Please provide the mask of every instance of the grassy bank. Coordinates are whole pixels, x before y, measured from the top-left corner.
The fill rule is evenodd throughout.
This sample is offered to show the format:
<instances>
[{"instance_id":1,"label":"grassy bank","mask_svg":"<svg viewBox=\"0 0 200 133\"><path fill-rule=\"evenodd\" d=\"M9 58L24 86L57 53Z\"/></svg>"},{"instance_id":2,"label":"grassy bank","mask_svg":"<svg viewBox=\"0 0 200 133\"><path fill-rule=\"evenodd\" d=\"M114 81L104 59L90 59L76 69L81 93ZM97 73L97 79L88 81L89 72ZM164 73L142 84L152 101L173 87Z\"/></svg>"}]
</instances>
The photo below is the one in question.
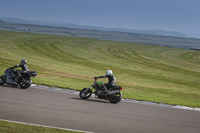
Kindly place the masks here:
<instances>
[{"instance_id":1,"label":"grassy bank","mask_svg":"<svg viewBox=\"0 0 200 133\"><path fill-rule=\"evenodd\" d=\"M80 133L78 132L68 130L64 130L53 128L41 127L43 126L37 126L25 124L16 123L3 121L0 120L0 132L3 133L34 133L38 132L47 133Z\"/></svg>"},{"instance_id":2,"label":"grassy bank","mask_svg":"<svg viewBox=\"0 0 200 133\"><path fill-rule=\"evenodd\" d=\"M105 75L105 71L108 69L112 69L117 79L117 84L123 86L123 97L128 98L173 104L176 104L193 107L200 107L200 52L196 51L181 49L154 46L137 44L111 41L71 37L48 35L13 32L8 32L0 31L0 73L3 74L3 71L8 67L18 64L21 59L24 58L28 60L29 69L34 70L38 72L38 76L34 79L34 83L78 90L90 85L93 81L93 77L96 76Z\"/></svg>"}]
</instances>

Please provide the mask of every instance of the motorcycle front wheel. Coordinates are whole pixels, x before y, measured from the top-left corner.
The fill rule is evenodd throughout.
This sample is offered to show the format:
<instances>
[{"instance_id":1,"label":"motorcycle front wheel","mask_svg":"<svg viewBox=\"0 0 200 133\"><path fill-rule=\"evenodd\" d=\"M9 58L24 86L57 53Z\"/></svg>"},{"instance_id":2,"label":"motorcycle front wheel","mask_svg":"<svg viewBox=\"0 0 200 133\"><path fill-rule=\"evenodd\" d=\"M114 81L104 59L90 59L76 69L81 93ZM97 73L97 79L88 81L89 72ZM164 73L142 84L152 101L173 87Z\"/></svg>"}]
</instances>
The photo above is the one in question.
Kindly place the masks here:
<instances>
[{"instance_id":1,"label":"motorcycle front wheel","mask_svg":"<svg viewBox=\"0 0 200 133\"><path fill-rule=\"evenodd\" d=\"M122 95L120 91L119 93L113 94L109 96L109 99L110 103L117 103L121 101L122 97Z\"/></svg>"},{"instance_id":2,"label":"motorcycle front wheel","mask_svg":"<svg viewBox=\"0 0 200 133\"><path fill-rule=\"evenodd\" d=\"M1 85L5 84L6 80L5 75L1 75L3 76L0 76L0 85Z\"/></svg>"},{"instance_id":3,"label":"motorcycle front wheel","mask_svg":"<svg viewBox=\"0 0 200 133\"><path fill-rule=\"evenodd\" d=\"M89 88L87 91L87 88L83 88L80 92L79 94L80 98L84 99L88 99L92 94L92 92Z\"/></svg>"},{"instance_id":4,"label":"motorcycle front wheel","mask_svg":"<svg viewBox=\"0 0 200 133\"><path fill-rule=\"evenodd\" d=\"M24 79L20 81L19 86L21 89L26 89L30 87L32 83L32 80L30 79Z\"/></svg>"}]
</instances>

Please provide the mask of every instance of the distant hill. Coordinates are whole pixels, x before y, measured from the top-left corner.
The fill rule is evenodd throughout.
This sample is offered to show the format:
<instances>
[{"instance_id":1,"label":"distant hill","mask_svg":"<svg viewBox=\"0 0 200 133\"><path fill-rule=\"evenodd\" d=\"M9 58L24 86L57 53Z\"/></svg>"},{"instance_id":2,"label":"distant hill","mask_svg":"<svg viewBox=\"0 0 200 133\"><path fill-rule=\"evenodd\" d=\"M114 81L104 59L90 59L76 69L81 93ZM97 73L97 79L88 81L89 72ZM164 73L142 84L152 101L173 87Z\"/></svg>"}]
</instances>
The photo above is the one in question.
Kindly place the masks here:
<instances>
[{"instance_id":1,"label":"distant hill","mask_svg":"<svg viewBox=\"0 0 200 133\"><path fill-rule=\"evenodd\" d=\"M55 22L39 21L27 20L15 18L1 17L0 16L0 20L2 20L10 23L27 24L34 24L47 26L51 26L66 27L71 28L88 29L98 30L109 31L115 31L122 32L139 33L143 34L158 35L168 36L181 37L189 37L185 34L173 31L155 30L138 30L132 29L116 28L99 27L97 26L89 26L73 24L60 22Z\"/></svg>"},{"instance_id":2,"label":"distant hill","mask_svg":"<svg viewBox=\"0 0 200 133\"><path fill-rule=\"evenodd\" d=\"M191 38L179 37L174 37L167 35L153 35L141 33L134 33L123 31L115 31L101 30L93 29L85 28L87 29L81 28L70 28L74 26L72 24L71 27L52 26L51 25L44 22L43 23L33 24L37 22L22 20L24 19L13 19L7 18L1 19L0 17L0 28L4 31L8 31L29 32L34 33L49 34L60 35L77 37L88 38L93 38L98 39L109 40L127 42L142 44L143 44L172 47L188 49L199 49L200 47L200 39ZM161 31L153 30L154 34L156 34L156 32L163 32Z\"/></svg>"}]
</instances>

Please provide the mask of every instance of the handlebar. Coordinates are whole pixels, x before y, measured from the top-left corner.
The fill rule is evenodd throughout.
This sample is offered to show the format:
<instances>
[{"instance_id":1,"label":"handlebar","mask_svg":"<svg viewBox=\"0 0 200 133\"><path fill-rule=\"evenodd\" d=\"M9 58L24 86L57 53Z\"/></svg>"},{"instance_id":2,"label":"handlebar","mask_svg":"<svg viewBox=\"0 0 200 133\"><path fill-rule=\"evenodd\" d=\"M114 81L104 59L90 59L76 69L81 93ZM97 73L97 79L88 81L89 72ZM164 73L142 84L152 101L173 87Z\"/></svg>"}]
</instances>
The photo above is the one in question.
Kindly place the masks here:
<instances>
[{"instance_id":1,"label":"handlebar","mask_svg":"<svg viewBox=\"0 0 200 133\"><path fill-rule=\"evenodd\" d=\"M94 77L94 79L96 82L98 78L96 77Z\"/></svg>"},{"instance_id":2,"label":"handlebar","mask_svg":"<svg viewBox=\"0 0 200 133\"><path fill-rule=\"evenodd\" d=\"M7 69L11 70L14 69L12 68L14 67L11 67Z\"/></svg>"}]
</instances>

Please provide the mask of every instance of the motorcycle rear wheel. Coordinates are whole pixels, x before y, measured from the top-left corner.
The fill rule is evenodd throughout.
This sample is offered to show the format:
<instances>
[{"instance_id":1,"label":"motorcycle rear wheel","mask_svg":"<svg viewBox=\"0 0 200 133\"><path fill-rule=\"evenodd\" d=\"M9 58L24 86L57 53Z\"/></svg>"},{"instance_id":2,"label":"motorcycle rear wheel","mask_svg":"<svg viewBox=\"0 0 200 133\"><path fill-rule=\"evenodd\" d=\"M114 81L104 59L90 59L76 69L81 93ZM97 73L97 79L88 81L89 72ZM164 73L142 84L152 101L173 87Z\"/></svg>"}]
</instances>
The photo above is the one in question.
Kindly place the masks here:
<instances>
[{"instance_id":1,"label":"motorcycle rear wheel","mask_svg":"<svg viewBox=\"0 0 200 133\"><path fill-rule=\"evenodd\" d=\"M3 76L0 76L0 85L1 85L5 84L6 80L5 75L1 75Z\"/></svg>"},{"instance_id":2,"label":"motorcycle rear wheel","mask_svg":"<svg viewBox=\"0 0 200 133\"><path fill-rule=\"evenodd\" d=\"M85 90L88 88L83 88L80 92L79 94L80 98L84 99L88 99L92 94L92 92L89 88L89 90Z\"/></svg>"},{"instance_id":3,"label":"motorcycle rear wheel","mask_svg":"<svg viewBox=\"0 0 200 133\"><path fill-rule=\"evenodd\" d=\"M21 80L20 84L19 82L19 87L22 89L26 89L30 87L32 83L32 80L31 79L27 79L25 80Z\"/></svg>"},{"instance_id":4,"label":"motorcycle rear wheel","mask_svg":"<svg viewBox=\"0 0 200 133\"><path fill-rule=\"evenodd\" d=\"M110 95L108 101L109 99L110 103L117 103L121 101L122 97L122 96L121 92L118 93Z\"/></svg>"}]
</instances>

